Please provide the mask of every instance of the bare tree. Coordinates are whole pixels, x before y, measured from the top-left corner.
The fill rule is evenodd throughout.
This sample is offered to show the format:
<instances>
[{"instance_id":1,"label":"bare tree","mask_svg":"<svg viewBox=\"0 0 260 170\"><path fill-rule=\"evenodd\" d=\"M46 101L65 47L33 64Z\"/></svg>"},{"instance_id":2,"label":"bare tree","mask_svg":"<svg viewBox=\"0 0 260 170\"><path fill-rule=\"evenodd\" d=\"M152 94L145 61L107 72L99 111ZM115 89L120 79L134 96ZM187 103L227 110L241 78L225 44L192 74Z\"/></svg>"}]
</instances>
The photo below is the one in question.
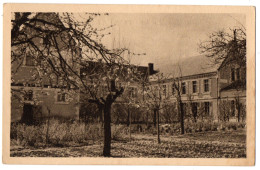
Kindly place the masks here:
<instances>
[{"instance_id":1,"label":"bare tree","mask_svg":"<svg viewBox=\"0 0 260 170\"><path fill-rule=\"evenodd\" d=\"M229 32L223 30L215 32L209 35L208 40L206 40L200 43L199 46L200 53L204 54L208 57L213 59L214 63L218 64L223 62L223 60L225 60L224 64L226 65L234 63L234 62L241 66L245 66L246 62L246 30L242 25L241 27L233 28L232 30L231 28Z\"/></svg>"},{"instance_id":2,"label":"bare tree","mask_svg":"<svg viewBox=\"0 0 260 170\"><path fill-rule=\"evenodd\" d=\"M184 134L185 130L184 122L185 116L186 107L182 100L182 95L185 95L186 93L186 86L182 80L182 70L180 64L177 64L176 67L175 73L172 73L172 87L174 91L174 95L176 99L177 103L177 109L179 117L179 119L181 127L181 134Z\"/></svg>"},{"instance_id":3,"label":"bare tree","mask_svg":"<svg viewBox=\"0 0 260 170\"><path fill-rule=\"evenodd\" d=\"M91 23L96 17L109 15L107 14L88 13L80 15L81 21L74 14L68 13L29 13L14 13L12 20L11 40L12 52L12 65L14 62L16 66L12 70L12 78L14 77L25 57L31 57L35 68L31 77L33 81L42 84L47 81L51 84L58 84L63 81L62 87L71 90L78 90L89 99L88 102L94 103L103 111L104 117L104 145L103 156L110 156L111 142L111 107L115 100L125 91L119 82L129 81L131 78L132 71L128 61L123 58L123 53L128 50L124 48L110 50L102 44L102 39L105 35L110 34L107 30L110 27L98 29L93 27Z\"/></svg>"},{"instance_id":4,"label":"bare tree","mask_svg":"<svg viewBox=\"0 0 260 170\"><path fill-rule=\"evenodd\" d=\"M157 125L157 140L159 144L160 142L160 110L161 110L168 106L170 103L171 93L170 95L167 91L167 83L168 77L165 77L162 73L158 73L151 76L150 77L150 81L145 84L144 93L144 100L141 101L141 103L145 105L148 108L153 111L154 115L154 125Z\"/></svg>"},{"instance_id":5,"label":"bare tree","mask_svg":"<svg viewBox=\"0 0 260 170\"><path fill-rule=\"evenodd\" d=\"M220 69L224 67L237 67L238 74L238 78L232 84L232 88L236 90L236 95L235 99L236 103L236 108L238 112L237 117L239 123L241 115L241 106L240 95L246 88L246 29L242 24L240 27L236 27L229 30L229 32L223 30L215 32L209 35L208 40L204 41L199 44L199 48L200 52L213 60L213 64L221 64Z\"/></svg>"}]
</instances>

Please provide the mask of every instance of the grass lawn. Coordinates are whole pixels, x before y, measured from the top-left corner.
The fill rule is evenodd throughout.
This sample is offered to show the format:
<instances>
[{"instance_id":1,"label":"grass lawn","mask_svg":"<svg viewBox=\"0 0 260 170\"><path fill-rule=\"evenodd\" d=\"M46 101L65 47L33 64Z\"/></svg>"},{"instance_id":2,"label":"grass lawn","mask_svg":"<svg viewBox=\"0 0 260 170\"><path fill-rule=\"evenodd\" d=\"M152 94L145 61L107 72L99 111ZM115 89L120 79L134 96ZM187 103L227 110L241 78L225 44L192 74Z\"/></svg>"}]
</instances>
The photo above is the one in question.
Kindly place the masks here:
<instances>
[{"instance_id":1,"label":"grass lawn","mask_svg":"<svg viewBox=\"0 0 260 170\"><path fill-rule=\"evenodd\" d=\"M161 144L158 144L156 135L132 134L132 138L129 142L128 136L125 136L125 140L117 141L112 141L111 153L113 157L155 157L184 158L235 158L246 157L246 133L245 129L239 129L235 131L225 131L203 132L190 134L169 136L161 136ZM64 147L36 148L27 148L16 146L11 146L11 156L16 157L101 157L102 155L103 143L95 143L95 144L86 146Z\"/></svg>"}]
</instances>

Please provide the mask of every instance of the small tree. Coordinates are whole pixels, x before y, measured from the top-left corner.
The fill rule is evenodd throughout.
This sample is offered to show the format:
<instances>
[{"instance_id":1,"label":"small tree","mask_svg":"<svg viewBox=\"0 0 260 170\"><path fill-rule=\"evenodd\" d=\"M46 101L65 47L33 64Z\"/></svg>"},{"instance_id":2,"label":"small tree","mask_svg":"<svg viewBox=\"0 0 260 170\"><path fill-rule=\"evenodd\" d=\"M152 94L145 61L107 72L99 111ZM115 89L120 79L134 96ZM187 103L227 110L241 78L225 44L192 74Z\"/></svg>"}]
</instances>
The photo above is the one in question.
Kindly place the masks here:
<instances>
[{"instance_id":1,"label":"small tree","mask_svg":"<svg viewBox=\"0 0 260 170\"><path fill-rule=\"evenodd\" d=\"M231 106L229 101L227 100L221 100L219 104L220 113L219 114L219 120L226 122L229 121L229 120L231 116Z\"/></svg>"},{"instance_id":2,"label":"small tree","mask_svg":"<svg viewBox=\"0 0 260 170\"><path fill-rule=\"evenodd\" d=\"M145 84L146 85L144 91L144 101L143 99L144 105L145 105L151 110L153 111L154 115L154 125L157 125L157 140L159 144L160 142L160 110L162 110L166 108L169 105L171 96L172 95L167 92L167 86L166 81L167 83L168 78L166 77L161 73L157 73L150 77L150 79L149 83Z\"/></svg>"},{"instance_id":3,"label":"small tree","mask_svg":"<svg viewBox=\"0 0 260 170\"><path fill-rule=\"evenodd\" d=\"M174 95L176 99L177 103L177 109L179 117L179 119L181 127L181 134L184 134L185 130L184 124L185 114L186 110L187 110L185 105L182 100L182 95L184 95L185 94L183 90L184 86L183 88L182 74L182 70L180 64L177 64L176 66L177 70L172 74L172 87L174 91Z\"/></svg>"}]
</instances>

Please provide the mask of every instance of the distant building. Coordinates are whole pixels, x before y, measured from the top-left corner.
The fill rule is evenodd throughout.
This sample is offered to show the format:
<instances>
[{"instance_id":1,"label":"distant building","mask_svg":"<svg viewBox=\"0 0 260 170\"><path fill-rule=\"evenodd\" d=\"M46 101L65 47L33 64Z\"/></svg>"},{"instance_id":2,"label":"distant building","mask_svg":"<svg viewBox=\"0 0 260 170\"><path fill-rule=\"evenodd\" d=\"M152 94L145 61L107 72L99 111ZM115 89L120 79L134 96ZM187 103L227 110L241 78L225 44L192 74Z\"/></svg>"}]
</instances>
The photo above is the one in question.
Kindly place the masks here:
<instances>
[{"instance_id":1,"label":"distant building","mask_svg":"<svg viewBox=\"0 0 260 170\"><path fill-rule=\"evenodd\" d=\"M77 118L79 114L79 104L78 106L79 99L78 95L75 95L75 93L70 93L73 91L79 91L77 90L67 90L67 88L62 85L59 85L58 82L50 82L48 77L43 76L41 82L36 80L34 77L34 75L37 70L32 59L28 57L24 57L24 59L19 62L19 61L12 63L12 71L17 71L12 77L11 89L12 93L11 106L11 116L12 122L19 121L25 122L28 121L33 121L36 119L43 119L47 117L54 117L71 119L72 118Z\"/></svg>"},{"instance_id":2,"label":"distant building","mask_svg":"<svg viewBox=\"0 0 260 170\"><path fill-rule=\"evenodd\" d=\"M35 55L34 51L28 45L24 47L18 46L11 47L13 51L17 50L21 55L17 57L11 64L12 78L11 87L12 96L11 103L11 122L21 121L27 123L31 123L37 120L43 119L46 117L56 117L69 119L78 117L79 113L79 95L75 95L79 90L69 86L58 76L53 73L53 71L48 71L49 75L44 73L48 72L38 69L44 69L39 65L43 65L49 61L43 60L42 55ZM57 14L53 13L33 13L34 17L37 19L60 25L62 24ZM44 37L40 37L34 29L29 27L24 27L23 30L33 37L30 39L35 45L43 46L51 42L43 42L45 41ZM66 46L71 40L60 37L68 34L67 32L63 32L63 34L57 35L57 43L60 48ZM59 69L62 67L55 61L55 69ZM40 22L34 22L34 24L38 24L39 28L44 25ZM78 49L75 49L75 55L78 55ZM59 60L53 57L52 60ZM52 50L50 53L54 54ZM43 26L47 27L48 24Z\"/></svg>"},{"instance_id":3,"label":"distant building","mask_svg":"<svg viewBox=\"0 0 260 170\"><path fill-rule=\"evenodd\" d=\"M235 63L231 66L222 64L218 65L211 62L210 59L204 56L197 56L195 57L185 58L181 60L178 64L173 64L171 68L167 71L171 73L167 81L165 82L166 94L171 96L173 103L175 102L176 98L175 97L176 93L173 86L173 80L178 80L180 84L181 96L186 114L201 115L203 114L203 117L208 117L215 121L221 120L221 114L223 114L221 108L224 101L225 105L225 111L227 115L227 121L238 121L238 113L243 111L238 111L238 105L244 110L246 102L245 75L246 67L240 68ZM240 113L240 120L242 120L242 113ZM175 106L177 105L173 104Z\"/></svg>"}]
</instances>

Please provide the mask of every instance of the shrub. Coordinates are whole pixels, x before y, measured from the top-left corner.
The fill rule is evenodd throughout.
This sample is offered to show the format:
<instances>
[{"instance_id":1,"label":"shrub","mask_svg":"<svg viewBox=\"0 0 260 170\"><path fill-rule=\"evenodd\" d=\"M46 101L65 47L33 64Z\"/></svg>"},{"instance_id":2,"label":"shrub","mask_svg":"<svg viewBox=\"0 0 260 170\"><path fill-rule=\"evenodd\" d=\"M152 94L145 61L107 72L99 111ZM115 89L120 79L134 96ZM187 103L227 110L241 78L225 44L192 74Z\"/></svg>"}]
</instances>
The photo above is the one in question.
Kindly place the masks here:
<instances>
[{"instance_id":1,"label":"shrub","mask_svg":"<svg viewBox=\"0 0 260 170\"><path fill-rule=\"evenodd\" d=\"M31 125L32 126L28 126L24 124L12 124L11 127L11 139L16 140L17 142L17 144L25 146L25 145L32 146L39 146L44 141L44 137L42 129L39 127Z\"/></svg>"},{"instance_id":2,"label":"shrub","mask_svg":"<svg viewBox=\"0 0 260 170\"><path fill-rule=\"evenodd\" d=\"M126 134L127 132L127 127L123 125L112 125L111 130L111 136L112 140L117 140L115 141L122 140L125 135L128 135Z\"/></svg>"},{"instance_id":3,"label":"shrub","mask_svg":"<svg viewBox=\"0 0 260 170\"><path fill-rule=\"evenodd\" d=\"M98 124L90 124L86 125L82 123L76 121L68 122L62 122L54 119L50 119L50 120L43 123L36 126L32 125L18 124L12 124L11 127L11 135L10 133L11 140L15 140L17 144L25 146L32 146L36 147L41 146L45 146L46 144L55 146L74 145L86 143L90 140L95 141L101 140L103 135L102 131L102 127Z\"/></svg>"}]
</instances>

